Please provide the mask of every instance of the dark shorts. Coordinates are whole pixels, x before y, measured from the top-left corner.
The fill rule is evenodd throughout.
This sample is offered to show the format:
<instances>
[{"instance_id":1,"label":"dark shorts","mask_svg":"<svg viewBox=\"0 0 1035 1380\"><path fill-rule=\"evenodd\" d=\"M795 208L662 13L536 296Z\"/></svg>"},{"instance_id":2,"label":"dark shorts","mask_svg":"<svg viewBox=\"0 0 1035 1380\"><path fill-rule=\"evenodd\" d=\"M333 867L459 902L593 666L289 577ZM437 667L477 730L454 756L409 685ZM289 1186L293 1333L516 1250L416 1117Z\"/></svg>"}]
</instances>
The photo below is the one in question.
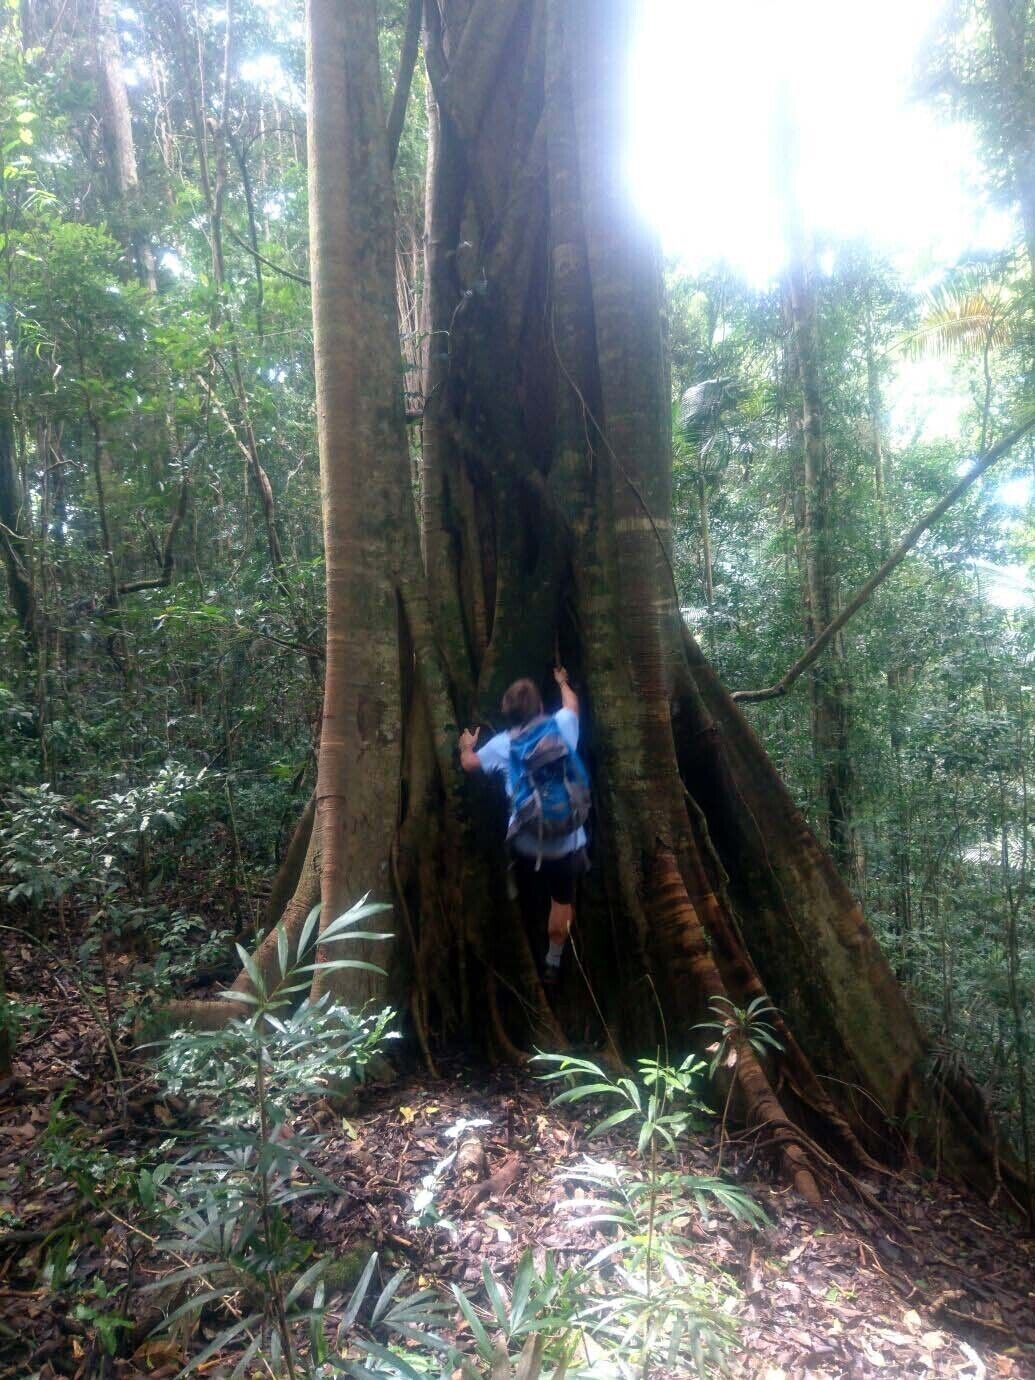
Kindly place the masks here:
<instances>
[{"instance_id":1,"label":"dark shorts","mask_svg":"<svg viewBox=\"0 0 1035 1380\"><path fill-rule=\"evenodd\" d=\"M559 858L544 858L537 869L535 860L513 852L511 858L521 906L526 915L533 915L545 901L568 905L573 904L576 880L588 870L589 862L584 846Z\"/></svg>"}]
</instances>

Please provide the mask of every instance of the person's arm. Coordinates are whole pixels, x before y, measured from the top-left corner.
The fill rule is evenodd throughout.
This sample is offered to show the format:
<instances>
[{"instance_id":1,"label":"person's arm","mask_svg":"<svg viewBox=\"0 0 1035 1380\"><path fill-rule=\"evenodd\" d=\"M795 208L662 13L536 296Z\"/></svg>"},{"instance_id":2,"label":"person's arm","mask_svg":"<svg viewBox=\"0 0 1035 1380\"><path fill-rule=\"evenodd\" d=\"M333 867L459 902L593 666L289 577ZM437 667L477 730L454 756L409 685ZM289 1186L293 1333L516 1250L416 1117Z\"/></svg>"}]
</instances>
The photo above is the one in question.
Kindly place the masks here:
<instances>
[{"instance_id":1,"label":"person's arm","mask_svg":"<svg viewBox=\"0 0 1035 1380\"><path fill-rule=\"evenodd\" d=\"M563 707L578 716L579 712L579 702L578 697L571 687L568 678L568 673L562 666L554 669L554 678L559 687Z\"/></svg>"},{"instance_id":2,"label":"person's arm","mask_svg":"<svg viewBox=\"0 0 1035 1380\"><path fill-rule=\"evenodd\" d=\"M465 730L460 734L459 743L460 763L464 771L470 773L481 771L482 766L475 749L478 736L477 731Z\"/></svg>"}]
</instances>

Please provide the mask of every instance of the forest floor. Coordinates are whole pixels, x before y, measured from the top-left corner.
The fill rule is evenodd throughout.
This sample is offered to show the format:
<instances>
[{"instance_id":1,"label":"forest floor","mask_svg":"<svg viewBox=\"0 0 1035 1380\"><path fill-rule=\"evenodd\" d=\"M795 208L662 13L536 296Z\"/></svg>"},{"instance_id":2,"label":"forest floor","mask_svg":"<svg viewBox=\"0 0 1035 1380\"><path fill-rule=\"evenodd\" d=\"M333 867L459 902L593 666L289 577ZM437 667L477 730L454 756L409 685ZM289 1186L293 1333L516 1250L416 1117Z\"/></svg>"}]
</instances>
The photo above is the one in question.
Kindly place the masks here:
<instances>
[{"instance_id":1,"label":"forest floor","mask_svg":"<svg viewBox=\"0 0 1035 1380\"><path fill-rule=\"evenodd\" d=\"M729 1361L734 1377L780 1380L880 1377L1035 1377L1035 1243L976 1198L956 1188L896 1175L871 1184L881 1212L846 1188L815 1211L777 1183L746 1146L726 1145L723 1167L765 1210L771 1225L756 1230L722 1212L688 1217L693 1266L737 1326L740 1340ZM12 997L35 1004L33 1027L17 1048L13 1076L0 1085L0 1380L169 1378L178 1373L184 1355L169 1343L148 1338L157 1318L144 1286L177 1266L155 1254L125 1214L139 1163L183 1123L183 1105L157 1096L145 1066L126 1061L128 1112L124 1117L105 1040L66 972L17 941L7 952L7 985ZM409 1266L420 1282L455 1282L476 1291L484 1261L506 1282L523 1250L552 1251L561 1266L586 1260L607 1238L564 1206L579 1190L561 1176L585 1155L632 1164L636 1149L621 1131L588 1141L586 1124L568 1108L550 1106L548 1090L520 1071L475 1069L452 1062L438 1079L415 1073L364 1090L346 1116L319 1099L300 1108L295 1129L322 1135L317 1163L345 1192L330 1198L302 1199L295 1212L295 1228L323 1253L339 1256L376 1249L386 1263ZM412 1228L414 1193L451 1147L444 1131L461 1119L484 1122L465 1182L445 1174L436 1206L455 1230ZM684 1172L714 1175L719 1151L717 1134L704 1134L682 1146ZM96 1318L104 1313L124 1320L107 1326L113 1345L104 1348ZM227 1375L216 1357L200 1373Z\"/></svg>"}]
</instances>

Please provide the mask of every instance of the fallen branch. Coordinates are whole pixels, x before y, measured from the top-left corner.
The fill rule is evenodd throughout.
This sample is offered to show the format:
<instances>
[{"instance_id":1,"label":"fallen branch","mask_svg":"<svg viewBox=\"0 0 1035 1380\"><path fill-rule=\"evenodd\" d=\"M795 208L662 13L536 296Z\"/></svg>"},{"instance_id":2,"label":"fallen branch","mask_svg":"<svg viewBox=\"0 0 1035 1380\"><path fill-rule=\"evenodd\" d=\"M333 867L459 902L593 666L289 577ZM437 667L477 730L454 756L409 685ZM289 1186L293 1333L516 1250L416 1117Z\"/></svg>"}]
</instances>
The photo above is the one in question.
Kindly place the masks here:
<instances>
[{"instance_id":1,"label":"fallen branch","mask_svg":"<svg viewBox=\"0 0 1035 1380\"><path fill-rule=\"evenodd\" d=\"M970 488L975 481L1000 459L1035 426L1035 413L1006 435L979 458L973 469L911 528L888 558L860 588L836 618L831 621L803 654L778 681L765 689L736 691L731 696L733 700L742 703L753 703L783 696L799 677L815 662L826 647L875 591L904 559L926 531Z\"/></svg>"}]
</instances>

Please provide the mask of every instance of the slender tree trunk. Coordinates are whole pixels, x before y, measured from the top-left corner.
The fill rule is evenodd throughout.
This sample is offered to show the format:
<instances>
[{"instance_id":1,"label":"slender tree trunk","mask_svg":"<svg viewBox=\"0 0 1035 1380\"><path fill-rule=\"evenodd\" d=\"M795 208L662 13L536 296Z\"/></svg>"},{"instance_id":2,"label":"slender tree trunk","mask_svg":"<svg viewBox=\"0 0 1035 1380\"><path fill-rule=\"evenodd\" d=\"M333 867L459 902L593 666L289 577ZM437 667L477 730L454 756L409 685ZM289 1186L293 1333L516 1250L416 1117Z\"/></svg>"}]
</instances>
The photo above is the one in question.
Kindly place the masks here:
<instances>
[{"instance_id":1,"label":"slender tree trunk","mask_svg":"<svg viewBox=\"0 0 1035 1380\"><path fill-rule=\"evenodd\" d=\"M1030 1226L1035 1226L1035 1147L1033 1141L1028 1080L1030 1076L1028 1026L1021 986L1022 961L1020 919L1029 902L1029 836L1030 826L1027 775L1027 765L1031 757L1031 736L1024 709L1023 695L1019 695L1016 710L1018 725L1018 758L1020 777L1020 816L1014 826L1016 837L1011 839L1011 824L1005 777L1001 767L997 772L999 791L1000 823L1000 864L1006 914L1005 946L1007 962L1007 987L1016 1065L1016 1091L1027 1192L1026 1207Z\"/></svg>"},{"instance_id":2,"label":"slender tree trunk","mask_svg":"<svg viewBox=\"0 0 1035 1380\"><path fill-rule=\"evenodd\" d=\"M288 610L301 647L310 648L311 639L302 603L292 586L281 543L274 492L252 420L242 366L237 324L227 302L223 212L229 166L227 118L235 32L235 16L232 1L226 7L221 97L218 118L206 116L203 59L200 33L193 44L178 6L171 11L198 163L199 176L207 217L215 293L211 320L227 341L227 366L214 354L206 374L197 378L245 461L245 519L248 523L247 489L249 482L259 498L274 582ZM220 370L228 383L237 417L233 417L221 399L215 383ZM312 678L319 683L322 673L320 658L311 650L306 657Z\"/></svg>"},{"instance_id":3,"label":"slender tree trunk","mask_svg":"<svg viewBox=\"0 0 1035 1380\"><path fill-rule=\"evenodd\" d=\"M896 960L896 971L903 980L909 979L912 936L912 907L910 853L911 821L903 765L903 736L901 705L901 667L892 665L885 671L885 697L889 737L894 767L894 783L890 846L895 924L901 951ZM881 564L887 561L891 550L890 526L885 486L886 468L884 409L882 403L879 371L871 326L868 319L865 338L868 406L873 464L874 493L877 509Z\"/></svg>"},{"instance_id":4,"label":"slender tree trunk","mask_svg":"<svg viewBox=\"0 0 1035 1380\"><path fill-rule=\"evenodd\" d=\"M807 642L812 643L836 617L838 602L831 460L824 429L819 364L814 278L803 236L792 211L793 242L792 259L785 281L792 347L801 392L804 465L802 520ZM850 691L848 670L840 640L835 639L826 660L815 668L811 676L813 745L820 778L820 794L826 831L833 855L857 895L862 892L863 870L861 847L854 821L854 804L857 791L850 753Z\"/></svg>"},{"instance_id":5,"label":"slender tree trunk","mask_svg":"<svg viewBox=\"0 0 1035 1380\"><path fill-rule=\"evenodd\" d=\"M36 606L29 554L25 505L15 448L12 420L8 407L7 388L0 383L0 546L3 556L11 605L28 646L34 647L36 634Z\"/></svg>"},{"instance_id":6,"label":"slender tree trunk","mask_svg":"<svg viewBox=\"0 0 1035 1380\"><path fill-rule=\"evenodd\" d=\"M710 614L714 605L714 594L713 571L706 483L703 471L697 474L697 485L701 535L704 584L707 607Z\"/></svg>"},{"instance_id":7,"label":"slender tree trunk","mask_svg":"<svg viewBox=\"0 0 1035 1380\"><path fill-rule=\"evenodd\" d=\"M114 191L122 199L138 187L137 163L133 136L131 111L122 66L122 55L117 31L114 0L97 0L97 46L99 71L101 82L102 116L110 173Z\"/></svg>"},{"instance_id":8,"label":"slender tree trunk","mask_svg":"<svg viewBox=\"0 0 1035 1380\"><path fill-rule=\"evenodd\" d=\"M132 114L124 75L122 54L118 33L114 0L97 0L96 21L97 64L101 99L101 119L113 198L120 208L121 215L127 222L123 230L133 252L139 277L153 293L157 291L156 266L148 237L139 221L138 198L139 186L138 169L132 124Z\"/></svg>"}]
</instances>

